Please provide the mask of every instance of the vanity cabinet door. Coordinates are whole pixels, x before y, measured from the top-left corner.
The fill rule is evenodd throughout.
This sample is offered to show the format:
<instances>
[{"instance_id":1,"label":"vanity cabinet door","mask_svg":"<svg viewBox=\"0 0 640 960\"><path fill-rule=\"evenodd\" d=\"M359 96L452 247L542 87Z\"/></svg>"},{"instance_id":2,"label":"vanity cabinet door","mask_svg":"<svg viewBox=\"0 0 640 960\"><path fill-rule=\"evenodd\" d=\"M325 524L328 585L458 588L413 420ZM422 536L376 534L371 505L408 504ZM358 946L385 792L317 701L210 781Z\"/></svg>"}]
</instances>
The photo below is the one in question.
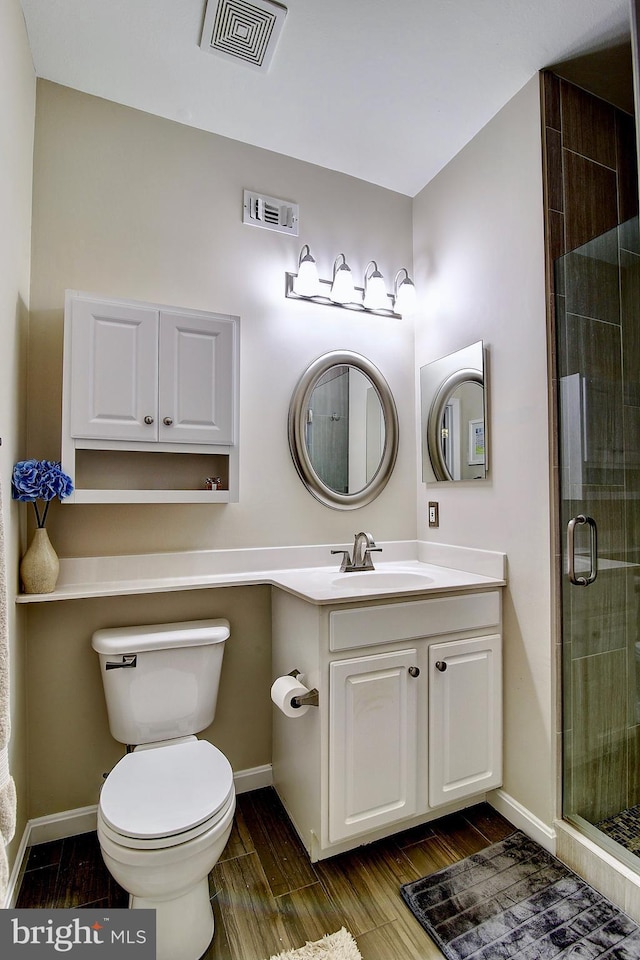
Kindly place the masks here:
<instances>
[{"instance_id":1,"label":"vanity cabinet door","mask_svg":"<svg viewBox=\"0 0 640 960\"><path fill-rule=\"evenodd\" d=\"M85 438L149 442L157 440L158 342L158 315L155 309L142 306L131 306L86 298L75 298L71 305L71 377L70 431L73 438Z\"/></svg>"},{"instance_id":2,"label":"vanity cabinet door","mask_svg":"<svg viewBox=\"0 0 640 960\"><path fill-rule=\"evenodd\" d=\"M336 842L415 815L417 807L417 703L418 679L409 672L417 664L417 650L407 649L398 652L338 661L330 663L329 772L329 841Z\"/></svg>"},{"instance_id":3,"label":"vanity cabinet door","mask_svg":"<svg viewBox=\"0 0 640 960\"><path fill-rule=\"evenodd\" d=\"M176 312L160 311L159 379L159 401L158 405L159 437L160 441L218 444L232 444L233 435L234 324L231 320L195 316Z\"/></svg>"},{"instance_id":4,"label":"vanity cabinet door","mask_svg":"<svg viewBox=\"0 0 640 960\"><path fill-rule=\"evenodd\" d=\"M429 649L429 805L433 807L469 796L500 785L502 780L502 743L501 642L499 635L432 644Z\"/></svg>"}]
</instances>

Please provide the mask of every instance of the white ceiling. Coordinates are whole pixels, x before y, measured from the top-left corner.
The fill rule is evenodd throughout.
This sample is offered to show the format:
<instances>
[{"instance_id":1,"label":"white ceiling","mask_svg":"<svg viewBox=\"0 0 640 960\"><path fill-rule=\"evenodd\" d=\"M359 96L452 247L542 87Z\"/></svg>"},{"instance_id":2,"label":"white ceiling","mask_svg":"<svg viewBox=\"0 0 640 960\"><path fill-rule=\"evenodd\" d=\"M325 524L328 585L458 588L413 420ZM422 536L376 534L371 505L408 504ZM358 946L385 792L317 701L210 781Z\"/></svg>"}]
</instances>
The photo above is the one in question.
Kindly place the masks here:
<instances>
[{"instance_id":1,"label":"white ceiling","mask_svg":"<svg viewBox=\"0 0 640 960\"><path fill-rule=\"evenodd\" d=\"M206 0L22 0L37 76L189 125L327 167L413 197L541 67L624 41L629 35L629 0L299 0L283 0L289 11L270 69L266 74L199 49Z\"/></svg>"}]
</instances>

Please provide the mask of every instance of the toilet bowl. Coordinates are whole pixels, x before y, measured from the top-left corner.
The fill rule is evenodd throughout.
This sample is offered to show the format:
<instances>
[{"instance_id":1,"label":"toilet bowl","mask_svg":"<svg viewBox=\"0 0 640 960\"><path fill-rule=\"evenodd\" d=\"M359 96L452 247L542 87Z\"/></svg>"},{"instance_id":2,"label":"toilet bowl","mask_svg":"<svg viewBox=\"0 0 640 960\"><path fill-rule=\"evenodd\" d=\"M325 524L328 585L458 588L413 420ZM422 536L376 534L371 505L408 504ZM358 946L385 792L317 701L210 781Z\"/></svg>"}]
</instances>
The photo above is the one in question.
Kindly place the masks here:
<instances>
[{"instance_id":1,"label":"toilet bowl","mask_svg":"<svg viewBox=\"0 0 640 960\"><path fill-rule=\"evenodd\" d=\"M219 619L98 630L91 639L99 658L111 733L120 743L136 746L115 765L103 784L98 806L98 837L105 864L116 881L129 893L129 907L156 910L156 960L198 960L207 948L215 931L207 877L221 854L230 835L235 808L233 776L229 761L213 744L194 735L210 726L215 714L224 646L230 631L228 620Z\"/></svg>"},{"instance_id":2,"label":"toilet bowl","mask_svg":"<svg viewBox=\"0 0 640 960\"><path fill-rule=\"evenodd\" d=\"M98 836L104 861L112 876L130 894L130 908L153 908L156 912L157 960L195 960L203 954L213 937L214 921L209 896L208 875L225 847L231 831L235 809L235 794L231 767L224 755L209 742L190 737L164 744L145 745L126 755L114 768L105 782L98 807Z\"/></svg>"}]
</instances>

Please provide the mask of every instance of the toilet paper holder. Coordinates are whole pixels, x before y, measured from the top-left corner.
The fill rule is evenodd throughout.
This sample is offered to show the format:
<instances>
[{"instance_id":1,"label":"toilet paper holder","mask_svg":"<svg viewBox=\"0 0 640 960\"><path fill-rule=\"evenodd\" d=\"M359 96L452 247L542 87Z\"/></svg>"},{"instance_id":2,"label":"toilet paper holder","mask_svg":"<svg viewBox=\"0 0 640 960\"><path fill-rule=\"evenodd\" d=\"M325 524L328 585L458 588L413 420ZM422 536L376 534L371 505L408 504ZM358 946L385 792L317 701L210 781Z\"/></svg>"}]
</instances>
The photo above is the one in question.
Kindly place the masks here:
<instances>
[{"instance_id":1,"label":"toilet paper holder","mask_svg":"<svg viewBox=\"0 0 640 960\"><path fill-rule=\"evenodd\" d=\"M291 700L291 705L295 708L299 708L303 706L319 706L319 692L315 687L302 696L294 696ZM288 675L293 677L296 679L300 678L303 674L297 669L293 669Z\"/></svg>"}]
</instances>

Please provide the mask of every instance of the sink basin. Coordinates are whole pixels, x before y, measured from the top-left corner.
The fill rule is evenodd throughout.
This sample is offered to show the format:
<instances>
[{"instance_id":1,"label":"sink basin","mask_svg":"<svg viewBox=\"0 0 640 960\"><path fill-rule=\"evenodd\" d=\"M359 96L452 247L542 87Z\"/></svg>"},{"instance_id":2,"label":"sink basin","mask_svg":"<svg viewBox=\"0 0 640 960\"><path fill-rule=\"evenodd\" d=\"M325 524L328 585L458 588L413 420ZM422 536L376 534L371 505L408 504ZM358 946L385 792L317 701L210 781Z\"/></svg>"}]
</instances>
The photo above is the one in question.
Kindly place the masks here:
<instances>
[{"instance_id":1,"label":"sink basin","mask_svg":"<svg viewBox=\"0 0 640 960\"><path fill-rule=\"evenodd\" d=\"M338 589L359 590L367 591L372 589L377 590L396 590L419 589L433 583L433 578L422 574L408 571L378 571L374 570L357 573L344 573L331 581L331 586Z\"/></svg>"},{"instance_id":2,"label":"sink basin","mask_svg":"<svg viewBox=\"0 0 640 960\"><path fill-rule=\"evenodd\" d=\"M353 601L359 604L367 603L378 597L384 598L408 596L413 600L420 596L450 592L457 588L482 586L496 582L491 578L481 575L411 559L378 561L374 570L366 570L351 572L340 572L337 567L323 566L273 571L273 584L311 603L339 605Z\"/></svg>"}]
</instances>

